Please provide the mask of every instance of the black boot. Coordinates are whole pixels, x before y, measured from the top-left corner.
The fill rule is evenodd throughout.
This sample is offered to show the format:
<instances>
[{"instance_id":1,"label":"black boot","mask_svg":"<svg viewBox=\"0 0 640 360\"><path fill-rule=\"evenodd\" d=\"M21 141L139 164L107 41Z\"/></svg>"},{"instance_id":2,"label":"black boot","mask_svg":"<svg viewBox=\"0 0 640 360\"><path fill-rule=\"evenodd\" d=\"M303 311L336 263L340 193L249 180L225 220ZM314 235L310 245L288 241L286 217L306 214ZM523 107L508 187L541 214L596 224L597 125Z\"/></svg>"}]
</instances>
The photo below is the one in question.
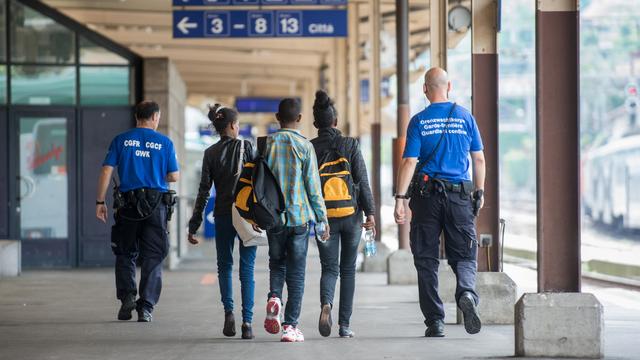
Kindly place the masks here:
<instances>
[{"instance_id":1,"label":"black boot","mask_svg":"<svg viewBox=\"0 0 640 360\"><path fill-rule=\"evenodd\" d=\"M443 320L438 319L431 322L428 326L425 332L425 337L444 337L444 324Z\"/></svg>"},{"instance_id":2,"label":"black boot","mask_svg":"<svg viewBox=\"0 0 640 360\"><path fill-rule=\"evenodd\" d=\"M481 328L481 321L478 313L476 304L470 292L464 292L458 301L458 306L462 312L463 316L465 330L470 334L475 334L479 332Z\"/></svg>"},{"instance_id":3,"label":"black boot","mask_svg":"<svg viewBox=\"0 0 640 360\"><path fill-rule=\"evenodd\" d=\"M131 294L130 294L125 297L125 298L121 300L122 304L119 310L118 315L118 320L128 320L132 319L132 311L136 308L135 295Z\"/></svg>"},{"instance_id":4,"label":"black boot","mask_svg":"<svg viewBox=\"0 0 640 360\"><path fill-rule=\"evenodd\" d=\"M254 337L251 324L247 323L243 323L241 327L242 333L242 339L253 339Z\"/></svg>"},{"instance_id":5,"label":"black boot","mask_svg":"<svg viewBox=\"0 0 640 360\"><path fill-rule=\"evenodd\" d=\"M236 335L235 322L235 318L233 314L233 312L229 311L230 312L225 312L225 320L223 330L223 334L228 337L232 337Z\"/></svg>"}]
</instances>

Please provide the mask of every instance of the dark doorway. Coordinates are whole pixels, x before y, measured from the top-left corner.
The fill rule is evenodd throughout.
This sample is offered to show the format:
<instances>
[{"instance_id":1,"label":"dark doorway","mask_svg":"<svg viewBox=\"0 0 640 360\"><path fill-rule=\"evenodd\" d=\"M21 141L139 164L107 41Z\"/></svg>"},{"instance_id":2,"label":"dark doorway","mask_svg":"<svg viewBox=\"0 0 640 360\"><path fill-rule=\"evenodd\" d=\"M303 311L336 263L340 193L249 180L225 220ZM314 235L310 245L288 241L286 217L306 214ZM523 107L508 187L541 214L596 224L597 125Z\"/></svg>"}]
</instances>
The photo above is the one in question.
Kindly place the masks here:
<instances>
[{"instance_id":1,"label":"dark doorway","mask_svg":"<svg viewBox=\"0 0 640 360\"><path fill-rule=\"evenodd\" d=\"M114 260L110 245L110 231L113 224L113 213L111 208L112 188L110 185L106 200L109 207L109 224L104 224L95 217L95 206L97 186L97 181L105 155L112 139L118 134L134 126L133 116L131 108L126 108L88 109L80 109L79 140L79 161L80 165L79 190L79 217L80 221L78 233L78 265L83 267L90 266L101 266L112 265Z\"/></svg>"}]
</instances>

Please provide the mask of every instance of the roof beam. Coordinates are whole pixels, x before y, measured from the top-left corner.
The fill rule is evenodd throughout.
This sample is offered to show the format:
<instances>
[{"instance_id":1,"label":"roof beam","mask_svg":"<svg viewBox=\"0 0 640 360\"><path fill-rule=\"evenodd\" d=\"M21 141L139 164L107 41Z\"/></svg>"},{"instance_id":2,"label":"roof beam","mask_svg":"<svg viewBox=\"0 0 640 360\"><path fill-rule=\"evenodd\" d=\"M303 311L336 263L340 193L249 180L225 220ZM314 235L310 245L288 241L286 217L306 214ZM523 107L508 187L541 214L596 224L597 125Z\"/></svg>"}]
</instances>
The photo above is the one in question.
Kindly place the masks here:
<instances>
[{"instance_id":1,"label":"roof beam","mask_svg":"<svg viewBox=\"0 0 640 360\"><path fill-rule=\"evenodd\" d=\"M171 58L174 62L198 60L204 63L213 64L225 63L226 64L265 65L281 65L311 67L319 67L322 63L322 57L315 55L296 54L296 55L276 53L266 50L243 51L184 49L157 49L139 46L130 46L131 50L135 51L145 57L159 57L163 56Z\"/></svg>"}]
</instances>

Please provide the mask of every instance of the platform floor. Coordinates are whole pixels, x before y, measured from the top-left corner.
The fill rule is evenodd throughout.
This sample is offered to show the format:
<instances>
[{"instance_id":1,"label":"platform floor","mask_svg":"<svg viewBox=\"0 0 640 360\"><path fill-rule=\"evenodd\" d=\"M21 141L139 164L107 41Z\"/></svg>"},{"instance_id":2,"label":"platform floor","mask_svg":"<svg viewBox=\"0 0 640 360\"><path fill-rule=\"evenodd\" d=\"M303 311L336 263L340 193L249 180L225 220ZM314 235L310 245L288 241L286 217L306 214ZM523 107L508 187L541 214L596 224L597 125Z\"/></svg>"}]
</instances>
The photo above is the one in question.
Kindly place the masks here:
<instances>
[{"instance_id":1,"label":"platform floor","mask_svg":"<svg viewBox=\"0 0 640 360\"><path fill-rule=\"evenodd\" d=\"M255 340L248 341L237 338L226 338L222 335L223 311L219 299L218 285L214 274L215 264L210 244L206 244L185 261L179 270L165 272L163 296L154 313L154 322L149 324L115 321L117 304L113 287L113 269L54 271L27 271L20 278L0 280L0 359L65 359L81 360L100 359L208 359L442 359L495 359L512 357L514 352L513 326L484 326L480 335L467 335L461 325L447 324L445 339L423 338L424 329L415 286L387 286L385 274L358 274L356 300L352 326L357 336L353 339L339 339L335 329L331 338L322 338L316 329L319 312L319 265L315 246L310 246L307 282L300 326L306 337L305 343L279 343L279 336L267 334L262 327L268 283L267 258L266 249L260 248L256 274ZM640 336L640 293L624 289L585 286L585 291L594 292L605 306L606 330L606 357L612 359L640 359L637 343ZM508 271L524 291L535 290L535 272L508 265ZM239 284L235 283L235 299L239 305ZM241 318L238 306L235 317ZM338 314L334 308L334 320Z\"/></svg>"}]
</instances>

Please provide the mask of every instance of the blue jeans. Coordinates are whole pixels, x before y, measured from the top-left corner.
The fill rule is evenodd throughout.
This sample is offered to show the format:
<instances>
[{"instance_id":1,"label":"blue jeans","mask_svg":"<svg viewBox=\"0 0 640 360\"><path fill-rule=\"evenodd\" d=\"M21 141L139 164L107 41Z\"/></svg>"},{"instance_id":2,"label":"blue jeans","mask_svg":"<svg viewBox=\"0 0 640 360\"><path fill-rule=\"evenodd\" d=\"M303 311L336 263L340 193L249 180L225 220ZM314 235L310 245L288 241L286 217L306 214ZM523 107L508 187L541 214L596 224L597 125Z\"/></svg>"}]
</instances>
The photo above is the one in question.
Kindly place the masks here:
<instances>
[{"instance_id":1,"label":"blue jeans","mask_svg":"<svg viewBox=\"0 0 640 360\"><path fill-rule=\"evenodd\" d=\"M338 276L340 276L340 292L339 325L348 327L352 313L355 288L356 263L358 248L362 232L362 215L358 214L345 218L330 220L331 236L325 243L317 241L320 256L322 271L320 286L320 299L322 305L327 304L333 306L335 289Z\"/></svg>"},{"instance_id":2,"label":"blue jeans","mask_svg":"<svg viewBox=\"0 0 640 360\"><path fill-rule=\"evenodd\" d=\"M304 288L309 232L309 225L306 224L301 226L276 228L268 231L269 250L270 286L269 297L275 296L281 299L285 281L287 285L288 295L285 310L284 325L288 325L297 326L301 310L302 300L304 292Z\"/></svg>"},{"instance_id":3,"label":"blue jeans","mask_svg":"<svg viewBox=\"0 0 640 360\"><path fill-rule=\"evenodd\" d=\"M232 223L232 219L231 215L219 215L215 217L217 259L218 275L221 297L225 312L233 311L234 307L232 283L233 253L237 233ZM240 240L239 250L240 252L240 261L239 276L241 284L242 308L243 322L252 323L253 314L255 284L254 277L254 271L256 255L256 247L245 247Z\"/></svg>"}]
</instances>

